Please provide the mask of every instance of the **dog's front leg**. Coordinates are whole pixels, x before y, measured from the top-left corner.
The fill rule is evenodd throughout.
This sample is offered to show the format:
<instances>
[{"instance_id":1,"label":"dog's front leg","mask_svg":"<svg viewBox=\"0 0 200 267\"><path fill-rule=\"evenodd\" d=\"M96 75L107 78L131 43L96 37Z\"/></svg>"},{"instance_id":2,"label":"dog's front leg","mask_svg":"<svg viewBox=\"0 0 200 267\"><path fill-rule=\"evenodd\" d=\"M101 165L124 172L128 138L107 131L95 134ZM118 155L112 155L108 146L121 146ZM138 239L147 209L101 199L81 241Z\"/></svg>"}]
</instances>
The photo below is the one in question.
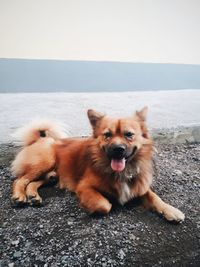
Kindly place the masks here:
<instances>
[{"instance_id":1,"label":"dog's front leg","mask_svg":"<svg viewBox=\"0 0 200 267\"><path fill-rule=\"evenodd\" d=\"M112 205L105 197L91 186L86 185L84 182L81 182L78 186L76 192L80 202L80 205L84 208L90 213L97 213L106 214L110 212Z\"/></svg>"},{"instance_id":2,"label":"dog's front leg","mask_svg":"<svg viewBox=\"0 0 200 267\"><path fill-rule=\"evenodd\" d=\"M163 215L168 221L174 221L179 222L184 221L185 217L185 215L178 209L166 203L159 197L153 192L151 190L147 190L149 191L142 197L144 202L143 202L145 207L148 208L152 209Z\"/></svg>"}]
</instances>

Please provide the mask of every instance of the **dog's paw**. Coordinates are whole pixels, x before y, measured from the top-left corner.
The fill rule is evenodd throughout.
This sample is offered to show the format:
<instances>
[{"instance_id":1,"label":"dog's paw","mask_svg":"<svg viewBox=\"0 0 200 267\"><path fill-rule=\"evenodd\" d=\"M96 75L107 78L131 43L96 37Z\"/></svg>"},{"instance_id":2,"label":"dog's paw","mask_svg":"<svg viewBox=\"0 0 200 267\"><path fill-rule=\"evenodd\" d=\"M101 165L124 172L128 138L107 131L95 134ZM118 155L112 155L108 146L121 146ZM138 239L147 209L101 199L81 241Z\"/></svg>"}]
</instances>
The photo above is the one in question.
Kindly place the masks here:
<instances>
[{"instance_id":1,"label":"dog's paw","mask_svg":"<svg viewBox=\"0 0 200 267\"><path fill-rule=\"evenodd\" d=\"M27 196L28 202L31 206L41 206L42 204L42 199L39 195L39 194L35 195L29 195Z\"/></svg>"},{"instance_id":2,"label":"dog's paw","mask_svg":"<svg viewBox=\"0 0 200 267\"><path fill-rule=\"evenodd\" d=\"M14 194L11 199L12 205L15 206L20 207L24 206L27 202L27 200L26 195L22 194Z\"/></svg>"},{"instance_id":3,"label":"dog's paw","mask_svg":"<svg viewBox=\"0 0 200 267\"><path fill-rule=\"evenodd\" d=\"M112 204L110 202L106 201L100 201L100 202L95 209L95 212L102 214L108 214L110 211L112 207Z\"/></svg>"},{"instance_id":4,"label":"dog's paw","mask_svg":"<svg viewBox=\"0 0 200 267\"><path fill-rule=\"evenodd\" d=\"M105 214L105 215L109 213L112 207L112 205L109 201L102 199L103 200L96 202L98 203L93 203L89 206L91 207L86 207L86 208L89 212L91 214Z\"/></svg>"},{"instance_id":5,"label":"dog's paw","mask_svg":"<svg viewBox=\"0 0 200 267\"><path fill-rule=\"evenodd\" d=\"M91 199L86 201L80 201L80 206L85 209L91 214L108 214L110 211L112 207L112 205L107 199L103 198L101 199L96 201L96 200L91 201Z\"/></svg>"},{"instance_id":6,"label":"dog's paw","mask_svg":"<svg viewBox=\"0 0 200 267\"><path fill-rule=\"evenodd\" d=\"M185 217L185 215L178 209L170 205L166 205L165 209L163 211L163 216L169 221L180 222L184 221Z\"/></svg>"}]
</instances>

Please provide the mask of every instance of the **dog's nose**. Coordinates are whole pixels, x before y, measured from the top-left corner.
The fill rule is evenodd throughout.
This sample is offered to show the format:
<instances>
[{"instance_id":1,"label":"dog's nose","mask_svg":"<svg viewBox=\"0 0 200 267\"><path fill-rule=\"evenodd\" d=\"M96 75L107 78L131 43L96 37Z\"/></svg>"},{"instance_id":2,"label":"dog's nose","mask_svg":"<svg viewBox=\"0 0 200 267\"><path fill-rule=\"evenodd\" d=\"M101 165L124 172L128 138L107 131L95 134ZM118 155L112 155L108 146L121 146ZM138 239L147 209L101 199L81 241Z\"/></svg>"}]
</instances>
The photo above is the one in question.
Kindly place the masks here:
<instances>
[{"instance_id":1,"label":"dog's nose","mask_svg":"<svg viewBox=\"0 0 200 267\"><path fill-rule=\"evenodd\" d=\"M111 145L108 151L108 156L111 158L120 159L124 157L125 157L126 151L126 146L122 144L114 144L112 145Z\"/></svg>"},{"instance_id":2,"label":"dog's nose","mask_svg":"<svg viewBox=\"0 0 200 267\"><path fill-rule=\"evenodd\" d=\"M124 145L115 145L113 148L113 152L117 154L121 154L120 155L124 153L126 148L125 147Z\"/></svg>"}]
</instances>

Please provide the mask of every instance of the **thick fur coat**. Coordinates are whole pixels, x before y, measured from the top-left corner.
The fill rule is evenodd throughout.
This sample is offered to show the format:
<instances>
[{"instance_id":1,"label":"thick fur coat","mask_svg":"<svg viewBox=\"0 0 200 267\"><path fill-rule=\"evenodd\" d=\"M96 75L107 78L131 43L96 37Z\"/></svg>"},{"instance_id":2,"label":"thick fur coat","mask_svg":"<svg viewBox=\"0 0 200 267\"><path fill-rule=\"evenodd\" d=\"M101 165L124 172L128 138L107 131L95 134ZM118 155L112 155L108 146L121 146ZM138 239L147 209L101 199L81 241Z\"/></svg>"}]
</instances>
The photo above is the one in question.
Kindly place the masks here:
<instances>
[{"instance_id":1,"label":"thick fur coat","mask_svg":"<svg viewBox=\"0 0 200 267\"><path fill-rule=\"evenodd\" d=\"M92 136L85 138L63 138L63 132L53 125L42 124L26 127L25 135L23 137L24 145L22 149L16 157L12 165L13 174L17 177L13 184L13 193L12 198L15 204L25 204L23 203L36 204L41 203L41 198L38 193L38 188L48 180L53 175L58 175L60 188L65 188L76 193L82 207L91 213L96 212L106 214L111 210L112 204L109 197L116 199L122 205L136 197L141 197L145 207L153 209L162 214L167 220L184 221L184 214L180 211L161 200L150 188L152 181L152 152L153 150L152 141L149 135L145 121L148 108L144 107L141 111L137 112L132 116L127 118L111 118L93 110L88 110L88 117L93 130Z\"/></svg>"}]
</instances>

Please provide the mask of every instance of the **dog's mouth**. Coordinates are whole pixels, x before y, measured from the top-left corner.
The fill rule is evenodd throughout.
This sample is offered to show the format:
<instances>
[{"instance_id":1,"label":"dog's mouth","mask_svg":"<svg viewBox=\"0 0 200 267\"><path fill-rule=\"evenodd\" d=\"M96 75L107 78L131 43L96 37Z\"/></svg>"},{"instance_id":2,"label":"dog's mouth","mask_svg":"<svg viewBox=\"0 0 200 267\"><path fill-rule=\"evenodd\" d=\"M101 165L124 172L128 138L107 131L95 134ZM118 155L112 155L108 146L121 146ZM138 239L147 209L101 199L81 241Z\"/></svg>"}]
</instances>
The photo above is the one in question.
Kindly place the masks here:
<instances>
[{"instance_id":1,"label":"dog's mouth","mask_svg":"<svg viewBox=\"0 0 200 267\"><path fill-rule=\"evenodd\" d=\"M120 172L124 170L125 168L126 163L126 159L124 158L120 159L111 159L111 167L113 171Z\"/></svg>"},{"instance_id":2,"label":"dog's mouth","mask_svg":"<svg viewBox=\"0 0 200 267\"><path fill-rule=\"evenodd\" d=\"M126 165L126 164L134 155L137 149L137 147L135 146L132 151L133 152L126 153L123 155L116 155L112 157L110 157L111 163L111 169L116 172L121 172L125 169Z\"/></svg>"}]
</instances>

